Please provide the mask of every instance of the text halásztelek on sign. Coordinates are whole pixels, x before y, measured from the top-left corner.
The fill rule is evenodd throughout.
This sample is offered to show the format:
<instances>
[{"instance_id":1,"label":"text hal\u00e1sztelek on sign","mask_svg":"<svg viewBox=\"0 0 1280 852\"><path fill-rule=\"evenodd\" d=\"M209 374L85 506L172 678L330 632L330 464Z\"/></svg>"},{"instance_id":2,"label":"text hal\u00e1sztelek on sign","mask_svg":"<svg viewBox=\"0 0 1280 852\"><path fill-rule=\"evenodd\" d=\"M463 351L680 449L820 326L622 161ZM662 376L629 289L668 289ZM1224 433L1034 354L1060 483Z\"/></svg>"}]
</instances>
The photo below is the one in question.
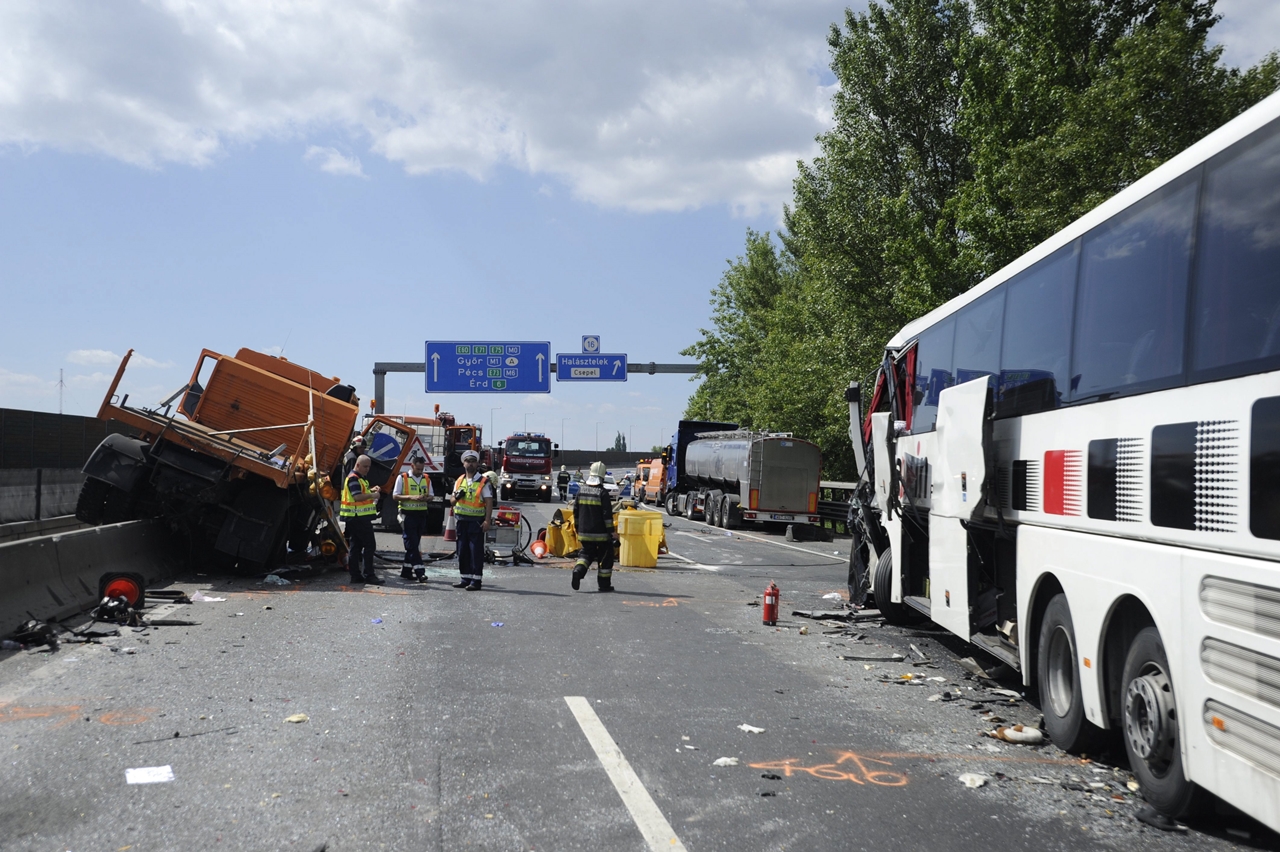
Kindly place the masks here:
<instances>
[{"instance_id":1,"label":"text hal\u00e1sztelek on sign","mask_svg":"<svg viewBox=\"0 0 1280 852\"><path fill-rule=\"evenodd\" d=\"M514 393L550 392L550 342L444 341L426 341L426 392Z\"/></svg>"},{"instance_id":2,"label":"text hal\u00e1sztelek on sign","mask_svg":"<svg viewBox=\"0 0 1280 852\"><path fill-rule=\"evenodd\" d=\"M557 381L627 381L627 356L623 354L587 354L557 353L556 358L556 371Z\"/></svg>"}]
</instances>

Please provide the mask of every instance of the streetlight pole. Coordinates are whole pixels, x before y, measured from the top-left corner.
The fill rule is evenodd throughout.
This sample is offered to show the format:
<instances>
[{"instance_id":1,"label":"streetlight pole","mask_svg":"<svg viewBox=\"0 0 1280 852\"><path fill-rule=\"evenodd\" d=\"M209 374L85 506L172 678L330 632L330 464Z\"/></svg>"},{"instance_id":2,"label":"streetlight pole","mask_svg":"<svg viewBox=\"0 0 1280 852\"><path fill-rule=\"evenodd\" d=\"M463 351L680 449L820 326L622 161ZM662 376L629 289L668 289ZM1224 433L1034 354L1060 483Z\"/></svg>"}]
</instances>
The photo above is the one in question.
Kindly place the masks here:
<instances>
[{"instance_id":1,"label":"streetlight pole","mask_svg":"<svg viewBox=\"0 0 1280 852\"><path fill-rule=\"evenodd\" d=\"M571 418L564 417L566 418L561 418L561 429L562 433L561 440L561 447L565 449L565 436L564 425L566 421Z\"/></svg>"},{"instance_id":2,"label":"streetlight pole","mask_svg":"<svg viewBox=\"0 0 1280 852\"><path fill-rule=\"evenodd\" d=\"M595 449L598 453L599 447L598 428L602 421L595 421Z\"/></svg>"},{"instance_id":3,"label":"streetlight pole","mask_svg":"<svg viewBox=\"0 0 1280 852\"><path fill-rule=\"evenodd\" d=\"M525 412L524 415L524 431L526 432L528 431L527 420L528 416L533 412Z\"/></svg>"},{"instance_id":4,"label":"streetlight pole","mask_svg":"<svg viewBox=\"0 0 1280 852\"><path fill-rule=\"evenodd\" d=\"M633 444L633 436L634 424L629 425L627 449L630 453L634 451Z\"/></svg>"},{"instance_id":5,"label":"streetlight pole","mask_svg":"<svg viewBox=\"0 0 1280 852\"><path fill-rule=\"evenodd\" d=\"M494 412L497 410L501 410L502 407L497 407L491 408L491 413L490 446L496 447L496 436L494 428Z\"/></svg>"}]
</instances>

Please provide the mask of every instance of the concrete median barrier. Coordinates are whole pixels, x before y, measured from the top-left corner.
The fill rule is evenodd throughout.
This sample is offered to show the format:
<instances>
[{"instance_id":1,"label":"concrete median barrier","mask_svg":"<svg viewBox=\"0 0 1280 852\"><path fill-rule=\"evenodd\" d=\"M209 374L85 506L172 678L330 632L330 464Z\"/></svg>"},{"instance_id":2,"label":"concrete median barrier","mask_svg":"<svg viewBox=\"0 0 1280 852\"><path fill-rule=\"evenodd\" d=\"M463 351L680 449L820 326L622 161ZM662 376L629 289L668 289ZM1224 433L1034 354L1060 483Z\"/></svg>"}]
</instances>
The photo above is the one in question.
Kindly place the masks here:
<instances>
[{"instance_id":1,"label":"concrete median barrier","mask_svg":"<svg viewBox=\"0 0 1280 852\"><path fill-rule=\"evenodd\" d=\"M142 575L150 586L171 577L177 564L172 543L164 526L157 521L134 521L0 544L0 634L8 634L28 619L57 620L84 611L97 603L100 580L105 574L126 573Z\"/></svg>"}]
</instances>

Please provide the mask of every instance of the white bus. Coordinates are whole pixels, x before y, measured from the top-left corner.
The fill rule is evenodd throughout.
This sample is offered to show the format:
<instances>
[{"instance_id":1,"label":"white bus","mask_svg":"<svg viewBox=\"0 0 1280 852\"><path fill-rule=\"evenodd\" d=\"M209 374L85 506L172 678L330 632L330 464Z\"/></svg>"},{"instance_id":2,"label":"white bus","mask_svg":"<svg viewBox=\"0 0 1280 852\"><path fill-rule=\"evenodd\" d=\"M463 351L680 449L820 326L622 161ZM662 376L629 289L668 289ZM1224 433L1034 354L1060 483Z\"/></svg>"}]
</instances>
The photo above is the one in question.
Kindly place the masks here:
<instances>
[{"instance_id":1,"label":"white bus","mask_svg":"<svg viewBox=\"0 0 1280 852\"><path fill-rule=\"evenodd\" d=\"M1225 125L964 294L908 325L890 341L864 415L857 383L847 393L861 486L853 505L855 535L851 563L891 623L925 617L1008 662L1040 696L1048 734L1067 751L1092 751L1108 736L1121 737L1146 800L1167 816L1187 814L1210 792L1280 831L1280 97L1278 93Z\"/></svg>"}]
</instances>

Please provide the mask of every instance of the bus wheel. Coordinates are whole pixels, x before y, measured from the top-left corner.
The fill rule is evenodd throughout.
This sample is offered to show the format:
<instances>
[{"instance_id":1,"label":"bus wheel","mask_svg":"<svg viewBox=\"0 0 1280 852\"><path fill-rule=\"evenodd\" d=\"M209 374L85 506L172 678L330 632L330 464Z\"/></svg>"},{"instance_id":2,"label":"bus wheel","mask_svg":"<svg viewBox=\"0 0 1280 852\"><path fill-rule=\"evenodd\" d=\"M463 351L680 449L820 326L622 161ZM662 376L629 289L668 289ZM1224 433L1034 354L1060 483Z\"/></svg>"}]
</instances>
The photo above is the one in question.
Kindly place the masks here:
<instances>
[{"instance_id":1,"label":"bus wheel","mask_svg":"<svg viewBox=\"0 0 1280 852\"><path fill-rule=\"evenodd\" d=\"M919 619L915 612L904 604L892 602L891 598L893 569L891 551L887 549L881 553L876 568L874 578L874 592L877 608L888 623L895 625L905 625L916 623Z\"/></svg>"},{"instance_id":2,"label":"bus wheel","mask_svg":"<svg viewBox=\"0 0 1280 852\"><path fill-rule=\"evenodd\" d=\"M1037 665L1038 685L1046 729L1054 743L1064 751L1073 752L1093 751L1102 744L1103 732L1086 719L1078 674L1076 646L1070 609L1065 593L1053 596L1046 608L1040 630Z\"/></svg>"},{"instance_id":3,"label":"bus wheel","mask_svg":"<svg viewBox=\"0 0 1280 852\"><path fill-rule=\"evenodd\" d=\"M1132 769L1140 784L1143 797L1158 811L1175 818L1189 815L1201 807L1206 797L1203 790L1185 778L1183 770L1179 727L1173 686L1166 655L1158 630L1154 627L1147 627L1138 633L1129 649L1122 676L1124 745Z\"/></svg>"}]
</instances>

